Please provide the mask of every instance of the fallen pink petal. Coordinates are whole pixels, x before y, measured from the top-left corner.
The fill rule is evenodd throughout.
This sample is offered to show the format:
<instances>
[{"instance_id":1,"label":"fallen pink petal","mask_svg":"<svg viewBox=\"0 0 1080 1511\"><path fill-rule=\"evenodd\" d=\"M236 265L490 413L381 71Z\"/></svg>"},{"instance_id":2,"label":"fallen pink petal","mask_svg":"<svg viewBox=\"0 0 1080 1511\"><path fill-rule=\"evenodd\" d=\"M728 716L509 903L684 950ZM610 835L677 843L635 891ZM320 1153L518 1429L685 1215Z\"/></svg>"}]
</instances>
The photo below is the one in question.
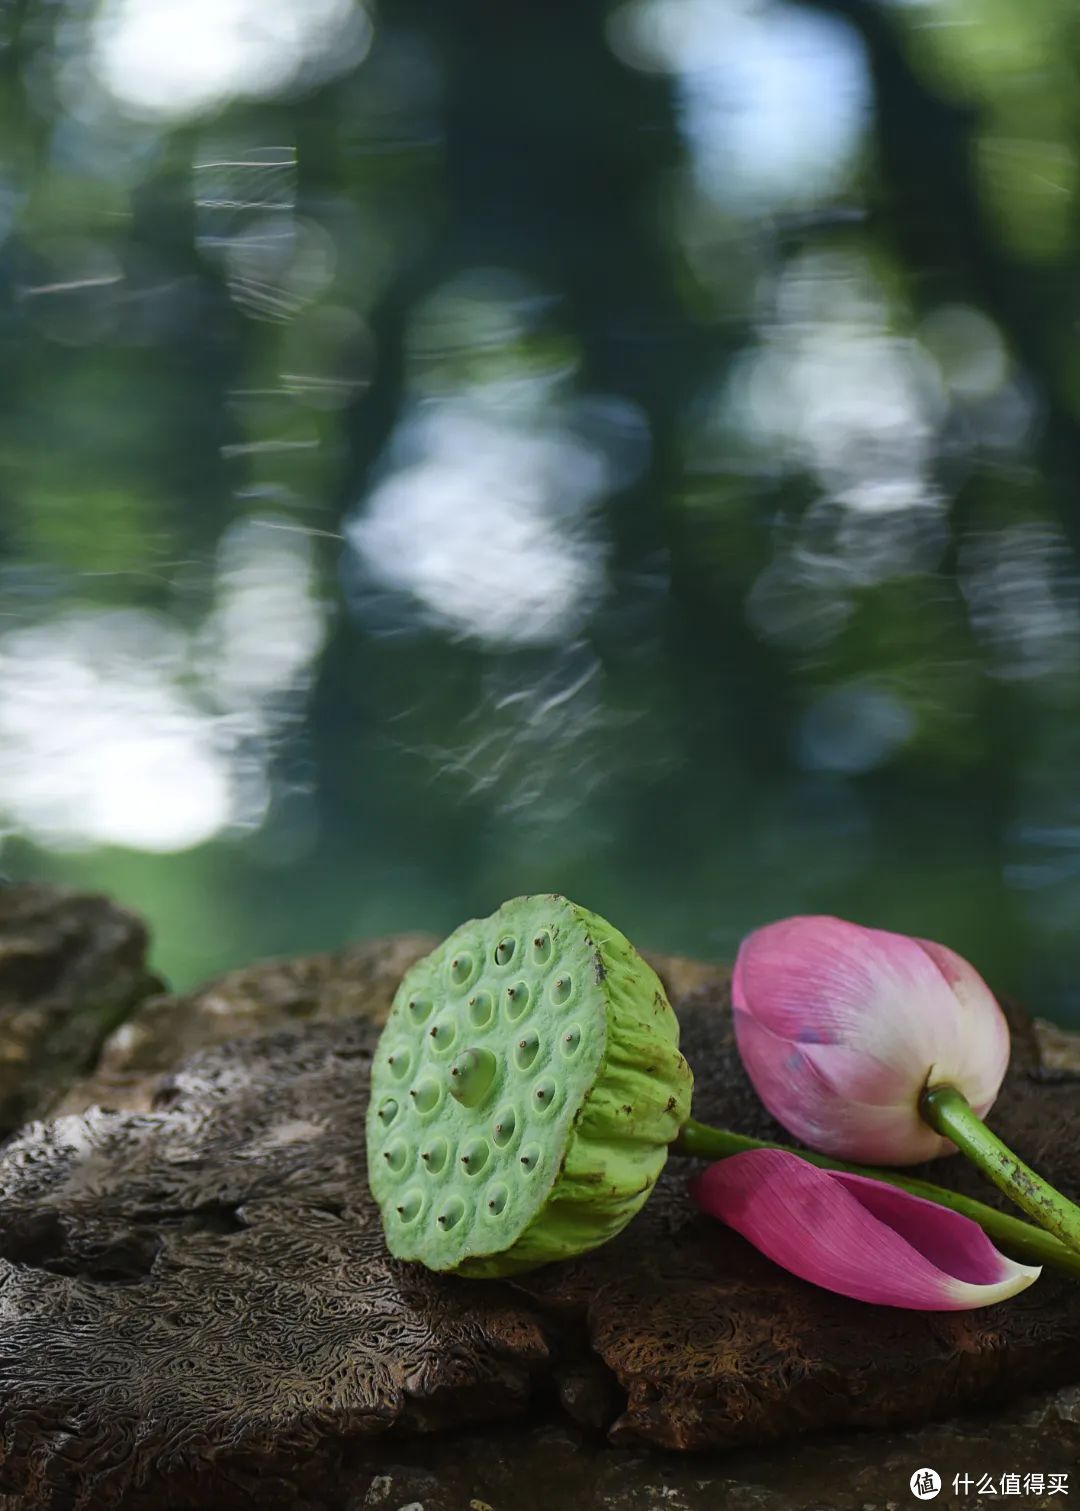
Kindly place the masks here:
<instances>
[{"instance_id":1,"label":"fallen pink petal","mask_svg":"<svg viewBox=\"0 0 1080 1511\"><path fill-rule=\"evenodd\" d=\"M780 1266L814 1284L852 1298L881 1305L928 1311L967 1310L999 1303L1030 1286L1042 1271L1007 1259L973 1220L891 1185L862 1176L818 1168L792 1152L758 1148L716 1162L692 1183L692 1195L703 1211L729 1225Z\"/></svg>"}]
</instances>

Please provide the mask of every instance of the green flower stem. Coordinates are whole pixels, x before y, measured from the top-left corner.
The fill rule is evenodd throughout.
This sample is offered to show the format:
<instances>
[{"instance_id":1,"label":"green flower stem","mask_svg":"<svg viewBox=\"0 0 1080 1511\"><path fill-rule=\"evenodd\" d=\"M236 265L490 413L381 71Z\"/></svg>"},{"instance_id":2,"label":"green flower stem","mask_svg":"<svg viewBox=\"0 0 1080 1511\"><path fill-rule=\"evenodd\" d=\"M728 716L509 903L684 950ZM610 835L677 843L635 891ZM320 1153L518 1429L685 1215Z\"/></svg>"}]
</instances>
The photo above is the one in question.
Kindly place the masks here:
<instances>
[{"instance_id":1,"label":"green flower stem","mask_svg":"<svg viewBox=\"0 0 1080 1511\"><path fill-rule=\"evenodd\" d=\"M891 1171L841 1162L808 1150L757 1139L704 1125L691 1118L684 1125L676 1142L671 1146L672 1152L699 1158L720 1159L748 1150L765 1148L785 1150L820 1168L843 1171L872 1178L898 1187L970 1218L979 1224L988 1235L1018 1257L1033 1263L1045 1264L1080 1279L1080 1255L1047 1231L953 1191Z\"/></svg>"},{"instance_id":2,"label":"green flower stem","mask_svg":"<svg viewBox=\"0 0 1080 1511\"><path fill-rule=\"evenodd\" d=\"M1080 1253L1080 1210L1019 1159L980 1119L960 1091L948 1084L926 1088L920 1102L920 1111L924 1120L939 1133L947 1138L1015 1204L1072 1250Z\"/></svg>"}]
</instances>

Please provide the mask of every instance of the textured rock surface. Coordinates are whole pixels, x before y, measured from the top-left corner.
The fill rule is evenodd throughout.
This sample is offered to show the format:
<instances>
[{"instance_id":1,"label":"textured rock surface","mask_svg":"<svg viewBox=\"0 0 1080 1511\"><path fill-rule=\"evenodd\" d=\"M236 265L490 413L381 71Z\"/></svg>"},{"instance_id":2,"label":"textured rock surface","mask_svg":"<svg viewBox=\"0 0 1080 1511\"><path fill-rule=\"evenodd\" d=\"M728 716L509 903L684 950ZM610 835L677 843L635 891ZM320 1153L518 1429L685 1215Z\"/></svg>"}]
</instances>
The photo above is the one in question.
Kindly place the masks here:
<instances>
[{"instance_id":1,"label":"textured rock surface","mask_svg":"<svg viewBox=\"0 0 1080 1511\"><path fill-rule=\"evenodd\" d=\"M264 961L232 972L187 996L158 995L147 998L105 1043L93 1074L73 1081L57 1110L78 1113L95 1103L112 1108L148 1109L161 1075L197 1050L303 1023L331 1022L360 1015L380 1025L388 1014L394 992L408 967L438 944L437 936L416 932L360 943L343 950L294 959ZM666 956L652 956L652 963L662 974L672 998L684 996L706 981L717 979L718 968L701 962Z\"/></svg>"},{"instance_id":2,"label":"textured rock surface","mask_svg":"<svg viewBox=\"0 0 1080 1511\"><path fill-rule=\"evenodd\" d=\"M363 1177L362 1137L368 1058L397 973L423 942L414 940L241 972L191 998L149 1001L106 1047L97 1092L145 1109L151 1070L204 1038L235 1037L166 1077L153 1111L92 1112L25 1129L0 1159L0 1337L0 1508L252 1506L317 1511L386 1506L529 1508L561 1503L614 1508L869 1508L910 1503L909 1474L928 1462L942 1474L1068 1470L1080 1457L1076 1390L995 1417L909 1431L808 1438L780 1453L674 1455L654 1447L759 1443L808 1428L913 1422L1080 1377L1080 1287L1049 1277L1008 1305L983 1313L928 1317L877 1310L825 1295L778 1271L736 1238L688 1211L678 1162L627 1234L600 1254L507 1285L440 1279L387 1257ZM1080 1075L1061 1062L1046 1076L1033 1028L1017 1018L1015 1062L997 1120L1022 1152L1080 1193ZM698 1112L765 1134L771 1130L732 1055L722 973L657 961L676 999L699 1084ZM562 1407L584 1427L484 1427L496 1417L553 1418ZM468 1432L416 1437L416 1430L453 1425Z\"/></svg>"},{"instance_id":3,"label":"textured rock surface","mask_svg":"<svg viewBox=\"0 0 1080 1511\"><path fill-rule=\"evenodd\" d=\"M140 920L103 897L70 893L46 886L4 886L0 888L0 1137L28 1119L48 1112L73 1077L92 1067L104 1037L139 1001L162 986L146 966L147 933Z\"/></svg>"},{"instance_id":4,"label":"textured rock surface","mask_svg":"<svg viewBox=\"0 0 1080 1511\"><path fill-rule=\"evenodd\" d=\"M417 932L359 944L344 950L288 960L272 960L234 971L183 997L165 994L149 996L107 1041L92 1074L74 1081L56 1110L77 1113L96 1103L111 1108L149 1108L160 1076L197 1050L308 1022L330 1022L360 1015L378 1024L386 1018L397 985L408 966L438 943L435 937Z\"/></svg>"},{"instance_id":5,"label":"textured rock surface","mask_svg":"<svg viewBox=\"0 0 1080 1511\"><path fill-rule=\"evenodd\" d=\"M1041 1080L1047 1081L1061 1079L1068 1081L1080 1077L1080 1035L1065 1031L1042 1020L1035 1020L1034 1028L1039 1054Z\"/></svg>"}]
</instances>

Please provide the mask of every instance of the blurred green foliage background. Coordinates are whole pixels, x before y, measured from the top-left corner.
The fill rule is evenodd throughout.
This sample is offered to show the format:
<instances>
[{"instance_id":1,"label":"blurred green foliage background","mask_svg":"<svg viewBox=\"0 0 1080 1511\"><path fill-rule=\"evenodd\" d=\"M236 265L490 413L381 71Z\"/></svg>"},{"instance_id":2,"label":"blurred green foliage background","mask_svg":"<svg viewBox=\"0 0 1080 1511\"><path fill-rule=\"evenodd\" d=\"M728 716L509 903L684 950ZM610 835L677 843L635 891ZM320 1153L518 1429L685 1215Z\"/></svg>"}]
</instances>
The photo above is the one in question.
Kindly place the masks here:
<instances>
[{"instance_id":1,"label":"blurred green foliage background","mask_svg":"<svg viewBox=\"0 0 1080 1511\"><path fill-rule=\"evenodd\" d=\"M827 911L944 940L1047 1016L1080 1024L1080 605L1076 484L1080 462L1080 20L1064 0L626 0L618 4L328 0L13 0L0 14L0 300L5 397L0 424L0 818L4 872L110 890L153 921L158 964L180 986L260 954L316 949L394 928L445 928L518 892L556 888L609 915L641 944L727 959L750 927L790 912Z\"/></svg>"}]
</instances>

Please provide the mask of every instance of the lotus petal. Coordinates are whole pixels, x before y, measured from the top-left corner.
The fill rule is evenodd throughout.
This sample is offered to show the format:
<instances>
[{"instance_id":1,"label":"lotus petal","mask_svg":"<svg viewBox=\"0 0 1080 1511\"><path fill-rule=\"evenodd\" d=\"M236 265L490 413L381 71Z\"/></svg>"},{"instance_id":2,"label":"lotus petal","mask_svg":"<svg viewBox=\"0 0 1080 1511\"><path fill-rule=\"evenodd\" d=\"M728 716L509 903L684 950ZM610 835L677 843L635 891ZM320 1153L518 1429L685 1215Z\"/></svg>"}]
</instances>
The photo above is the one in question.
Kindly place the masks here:
<instances>
[{"instance_id":1,"label":"lotus petal","mask_svg":"<svg viewBox=\"0 0 1080 1511\"><path fill-rule=\"evenodd\" d=\"M820 1169L789 1151L762 1149L744 1152L714 1163L692 1183L692 1194L702 1210L728 1224L781 1267L821 1287L858 1300L895 1307L933 1311L974 1309L999 1302L1030 1286L1041 1270L1016 1263L999 1252L977 1223L967 1217L888 1184L857 1175Z\"/></svg>"},{"instance_id":2,"label":"lotus petal","mask_svg":"<svg viewBox=\"0 0 1080 1511\"><path fill-rule=\"evenodd\" d=\"M1008 1063L1009 1038L1004 1016L988 987L969 964L944 946L827 917L793 917L756 930L740 947L733 980L734 1023L741 1057L765 1105L790 1132L826 1153L878 1163L912 1163L953 1151L951 1145L921 1121L917 1104L927 1081L956 1085L981 1115L993 1103Z\"/></svg>"}]
</instances>

